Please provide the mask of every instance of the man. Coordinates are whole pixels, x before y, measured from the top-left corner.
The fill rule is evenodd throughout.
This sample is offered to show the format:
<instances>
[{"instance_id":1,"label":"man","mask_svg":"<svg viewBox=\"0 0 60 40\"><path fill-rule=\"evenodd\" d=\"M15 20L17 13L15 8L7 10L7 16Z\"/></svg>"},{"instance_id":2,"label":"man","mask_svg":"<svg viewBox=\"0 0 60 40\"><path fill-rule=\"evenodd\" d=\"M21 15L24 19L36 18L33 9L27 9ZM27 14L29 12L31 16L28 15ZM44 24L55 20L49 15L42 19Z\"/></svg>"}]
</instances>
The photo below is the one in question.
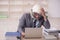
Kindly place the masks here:
<instances>
[{"instance_id":1,"label":"man","mask_svg":"<svg viewBox=\"0 0 60 40\"><path fill-rule=\"evenodd\" d=\"M26 27L37 28L41 27L42 25L47 29L51 28L50 27L50 24L47 18L46 17L44 9L39 5L38 4L34 6L33 5L32 11L31 9L32 13L25 13L21 18L19 23L18 32L22 32L21 33L23 37L25 35L24 31L25 33L25 29Z\"/></svg>"}]
</instances>

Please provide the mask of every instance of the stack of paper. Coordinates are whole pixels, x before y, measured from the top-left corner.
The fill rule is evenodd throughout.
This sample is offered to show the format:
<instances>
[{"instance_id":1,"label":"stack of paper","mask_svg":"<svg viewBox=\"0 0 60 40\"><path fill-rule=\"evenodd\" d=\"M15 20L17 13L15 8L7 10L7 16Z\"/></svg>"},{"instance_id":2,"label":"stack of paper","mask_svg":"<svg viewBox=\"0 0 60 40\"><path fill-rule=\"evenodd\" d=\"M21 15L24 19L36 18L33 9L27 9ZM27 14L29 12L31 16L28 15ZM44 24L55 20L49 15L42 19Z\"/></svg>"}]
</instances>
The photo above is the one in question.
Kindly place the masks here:
<instances>
[{"instance_id":1,"label":"stack of paper","mask_svg":"<svg viewBox=\"0 0 60 40\"><path fill-rule=\"evenodd\" d=\"M59 32L60 30L59 30L55 28L51 28L49 29L44 29L44 31L49 33L52 32Z\"/></svg>"}]
</instances>

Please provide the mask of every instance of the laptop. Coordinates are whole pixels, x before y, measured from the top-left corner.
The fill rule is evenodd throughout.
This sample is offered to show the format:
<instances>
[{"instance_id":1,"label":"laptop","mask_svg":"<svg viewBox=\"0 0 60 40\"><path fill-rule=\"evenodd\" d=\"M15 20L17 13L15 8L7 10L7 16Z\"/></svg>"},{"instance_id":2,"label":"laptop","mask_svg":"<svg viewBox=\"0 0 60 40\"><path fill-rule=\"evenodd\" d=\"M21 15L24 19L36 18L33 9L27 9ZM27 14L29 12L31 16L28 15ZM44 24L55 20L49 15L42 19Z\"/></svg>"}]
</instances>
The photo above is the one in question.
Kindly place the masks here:
<instances>
[{"instance_id":1,"label":"laptop","mask_svg":"<svg viewBox=\"0 0 60 40\"><path fill-rule=\"evenodd\" d=\"M42 36L42 28L25 28L25 38L41 38Z\"/></svg>"}]
</instances>

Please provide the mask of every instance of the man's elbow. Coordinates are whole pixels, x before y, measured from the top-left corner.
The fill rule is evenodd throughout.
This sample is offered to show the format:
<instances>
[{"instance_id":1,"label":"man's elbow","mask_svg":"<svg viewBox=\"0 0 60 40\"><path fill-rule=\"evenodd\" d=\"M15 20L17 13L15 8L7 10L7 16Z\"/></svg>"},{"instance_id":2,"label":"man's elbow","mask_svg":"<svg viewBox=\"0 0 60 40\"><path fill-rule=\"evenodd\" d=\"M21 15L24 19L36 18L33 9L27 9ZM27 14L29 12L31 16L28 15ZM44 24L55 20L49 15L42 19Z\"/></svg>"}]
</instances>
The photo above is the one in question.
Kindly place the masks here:
<instances>
[{"instance_id":1,"label":"man's elbow","mask_svg":"<svg viewBox=\"0 0 60 40\"><path fill-rule=\"evenodd\" d=\"M50 29L50 24L49 24L45 26L46 29Z\"/></svg>"}]
</instances>

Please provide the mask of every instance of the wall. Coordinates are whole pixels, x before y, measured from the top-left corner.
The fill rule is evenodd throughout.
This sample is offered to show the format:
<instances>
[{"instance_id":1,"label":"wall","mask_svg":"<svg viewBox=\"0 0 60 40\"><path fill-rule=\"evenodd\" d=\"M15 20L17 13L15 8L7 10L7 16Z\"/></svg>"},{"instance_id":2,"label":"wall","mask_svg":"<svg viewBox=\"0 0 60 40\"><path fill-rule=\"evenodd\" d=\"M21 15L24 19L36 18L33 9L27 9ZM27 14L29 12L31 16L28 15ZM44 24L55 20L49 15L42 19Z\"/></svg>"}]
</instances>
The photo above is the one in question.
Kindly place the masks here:
<instances>
[{"instance_id":1,"label":"wall","mask_svg":"<svg viewBox=\"0 0 60 40\"><path fill-rule=\"evenodd\" d=\"M48 0L48 10L49 16L54 17L60 17L60 0Z\"/></svg>"}]
</instances>

